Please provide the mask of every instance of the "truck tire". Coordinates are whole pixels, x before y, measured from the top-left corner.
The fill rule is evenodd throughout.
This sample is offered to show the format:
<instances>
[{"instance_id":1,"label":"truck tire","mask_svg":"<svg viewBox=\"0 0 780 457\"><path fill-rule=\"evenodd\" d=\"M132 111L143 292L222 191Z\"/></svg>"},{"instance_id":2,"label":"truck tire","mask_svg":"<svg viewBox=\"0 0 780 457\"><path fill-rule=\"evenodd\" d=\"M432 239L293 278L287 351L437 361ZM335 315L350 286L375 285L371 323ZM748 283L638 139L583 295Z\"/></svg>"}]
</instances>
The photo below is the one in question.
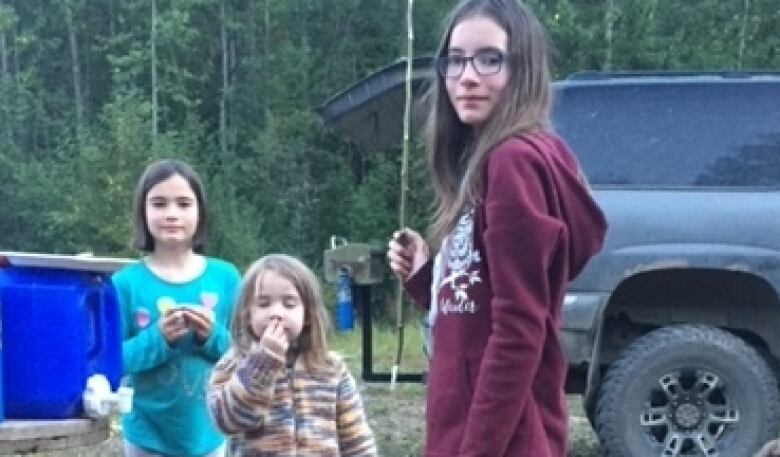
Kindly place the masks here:
<instances>
[{"instance_id":1,"label":"truck tire","mask_svg":"<svg viewBox=\"0 0 780 457\"><path fill-rule=\"evenodd\" d=\"M675 457L679 456L738 457L750 456L769 440L777 436L779 416L777 380L765 361L755 350L733 334L706 325L678 325L657 329L637 339L625 349L609 369L600 390L595 415L596 431L605 457L641 456Z\"/></svg>"}]
</instances>

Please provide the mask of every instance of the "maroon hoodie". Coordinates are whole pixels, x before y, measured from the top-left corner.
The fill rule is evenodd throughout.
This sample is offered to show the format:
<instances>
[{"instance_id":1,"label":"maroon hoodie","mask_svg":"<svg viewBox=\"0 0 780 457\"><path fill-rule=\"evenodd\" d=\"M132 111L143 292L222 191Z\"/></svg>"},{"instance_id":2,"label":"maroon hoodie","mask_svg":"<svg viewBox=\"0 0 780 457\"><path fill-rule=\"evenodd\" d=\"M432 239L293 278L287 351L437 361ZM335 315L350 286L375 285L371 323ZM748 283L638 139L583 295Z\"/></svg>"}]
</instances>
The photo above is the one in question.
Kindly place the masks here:
<instances>
[{"instance_id":1,"label":"maroon hoodie","mask_svg":"<svg viewBox=\"0 0 780 457\"><path fill-rule=\"evenodd\" d=\"M508 138L490 152L485 168L483 201L464 215L442 246L436 302L437 311L433 329L433 354L429 370L426 421L426 457L565 457L566 451L567 417L564 392L566 364L557 334L562 315L562 302L567 284L601 247L607 223L582 180L576 160L562 141L549 133ZM407 291L426 309L431 301L432 261L406 282Z\"/></svg>"}]
</instances>

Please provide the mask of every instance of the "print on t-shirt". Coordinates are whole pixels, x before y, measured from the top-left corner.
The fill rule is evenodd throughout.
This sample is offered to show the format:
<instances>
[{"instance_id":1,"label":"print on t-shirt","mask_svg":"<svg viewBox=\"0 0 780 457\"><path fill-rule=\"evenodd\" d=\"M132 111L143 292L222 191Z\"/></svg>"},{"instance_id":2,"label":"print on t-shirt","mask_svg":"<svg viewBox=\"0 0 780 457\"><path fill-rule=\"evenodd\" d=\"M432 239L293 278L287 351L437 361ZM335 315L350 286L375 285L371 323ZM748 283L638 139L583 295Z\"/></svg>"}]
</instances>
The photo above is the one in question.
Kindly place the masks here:
<instances>
[{"instance_id":1,"label":"print on t-shirt","mask_svg":"<svg viewBox=\"0 0 780 457\"><path fill-rule=\"evenodd\" d=\"M473 241L474 219L474 208L463 213L453 231L446 240L443 248L444 272L440 286L439 294L439 312L444 315L452 313L461 314L467 313L474 314L477 310L476 302L470 297L469 292L470 287L482 281L478 264L482 261L480 253L475 247Z\"/></svg>"}]
</instances>

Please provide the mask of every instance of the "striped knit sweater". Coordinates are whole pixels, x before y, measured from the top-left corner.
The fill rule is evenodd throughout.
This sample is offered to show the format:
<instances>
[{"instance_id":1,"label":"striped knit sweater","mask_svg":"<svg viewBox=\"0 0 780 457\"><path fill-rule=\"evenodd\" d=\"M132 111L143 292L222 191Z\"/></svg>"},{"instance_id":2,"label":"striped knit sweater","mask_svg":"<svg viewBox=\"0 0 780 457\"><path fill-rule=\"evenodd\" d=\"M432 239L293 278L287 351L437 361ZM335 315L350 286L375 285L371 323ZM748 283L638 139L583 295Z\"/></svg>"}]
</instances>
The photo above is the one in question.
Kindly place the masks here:
<instances>
[{"instance_id":1,"label":"striped knit sweater","mask_svg":"<svg viewBox=\"0 0 780 457\"><path fill-rule=\"evenodd\" d=\"M357 386L345 363L332 353L329 357L327 367L312 373L308 372L300 358L290 367L266 351L255 352L242 357L233 348L226 353L213 370L209 384L208 405L216 424L221 431L231 437L230 444L234 457L303 457L377 456L373 435L366 420Z\"/></svg>"}]
</instances>

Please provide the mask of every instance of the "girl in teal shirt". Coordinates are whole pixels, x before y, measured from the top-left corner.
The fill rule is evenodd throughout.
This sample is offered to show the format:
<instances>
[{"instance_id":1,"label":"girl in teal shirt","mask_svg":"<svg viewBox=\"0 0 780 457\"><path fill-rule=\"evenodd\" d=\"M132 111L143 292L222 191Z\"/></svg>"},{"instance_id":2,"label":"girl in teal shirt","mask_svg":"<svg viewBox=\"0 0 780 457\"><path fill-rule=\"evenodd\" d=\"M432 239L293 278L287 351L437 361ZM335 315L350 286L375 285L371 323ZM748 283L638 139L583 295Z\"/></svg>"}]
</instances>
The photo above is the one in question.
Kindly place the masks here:
<instances>
[{"instance_id":1,"label":"girl in teal shirt","mask_svg":"<svg viewBox=\"0 0 780 457\"><path fill-rule=\"evenodd\" d=\"M212 367L229 347L228 321L232 312L239 281L239 273L233 264L201 255L206 236L206 203L202 184L196 173L186 164L173 160L162 160L150 165L139 180L134 199L134 246L149 255L121 270L112 277L121 306L123 334L123 370L135 392L132 411L124 416L122 423L126 457L175 456L200 457L222 457L225 453L224 438L213 426L206 406L205 387Z\"/></svg>"}]
</instances>

